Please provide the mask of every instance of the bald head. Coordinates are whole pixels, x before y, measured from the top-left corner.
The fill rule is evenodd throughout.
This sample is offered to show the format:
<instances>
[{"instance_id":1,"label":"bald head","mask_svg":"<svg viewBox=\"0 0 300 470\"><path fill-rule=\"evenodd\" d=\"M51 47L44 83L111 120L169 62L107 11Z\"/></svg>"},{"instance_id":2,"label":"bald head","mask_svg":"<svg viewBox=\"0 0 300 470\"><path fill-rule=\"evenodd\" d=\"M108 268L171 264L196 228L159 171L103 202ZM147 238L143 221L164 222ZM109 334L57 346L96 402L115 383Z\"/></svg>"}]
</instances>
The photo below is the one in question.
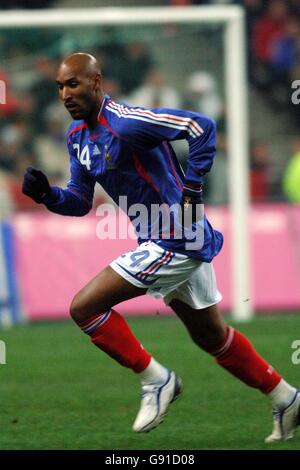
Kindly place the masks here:
<instances>
[{"instance_id":1,"label":"bald head","mask_svg":"<svg viewBox=\"0 0 300 470\"><path fill-rule=\"evenodd\" d=\"M100 65L97 59L93 56L91 54L81 53L78 52L66 57L60 65L59 69L67 69L74 72L77 76L78 74L88 76L92 78L96 76L97 74L101 75Z\"/></svg>"},{"instance_id":2,"label":"bald head","mask_svg":"<svg viewBox=\"0 0 300 470\"><path fill-rule=\"evenodd\" d=\"M98 113L103 100L102 79L99 63L95 57L89 54L83 53L74 53L63 60L58 69L56 81L59 89L59 95L65 106L70 113L73 119L84 119L91 127L96 125Z\"/></svg>"}]
</instances>

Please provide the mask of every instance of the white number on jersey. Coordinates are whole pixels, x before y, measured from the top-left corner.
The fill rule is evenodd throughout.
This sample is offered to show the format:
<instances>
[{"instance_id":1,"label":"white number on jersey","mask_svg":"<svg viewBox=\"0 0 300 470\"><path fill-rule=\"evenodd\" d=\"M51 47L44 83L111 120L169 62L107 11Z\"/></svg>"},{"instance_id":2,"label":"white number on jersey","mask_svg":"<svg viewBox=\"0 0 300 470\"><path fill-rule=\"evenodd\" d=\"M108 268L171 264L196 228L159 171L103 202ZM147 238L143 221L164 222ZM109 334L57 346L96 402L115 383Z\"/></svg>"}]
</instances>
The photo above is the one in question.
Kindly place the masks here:
<instances>
[{"instance_id":1,"label":"white number on jersey","mask_svg":"<svg viewBox=\"0 0 300 470\"><path fill-rule=\"evenodd\" d=\"M86 144L80 153L80 148L78 143L74 143L73 146L77 153L77 157L81 164L86 166L87 170L89 170L91 169L91 165L90 154L88 144L87 146Z\"/></svg>"}]
</instances>

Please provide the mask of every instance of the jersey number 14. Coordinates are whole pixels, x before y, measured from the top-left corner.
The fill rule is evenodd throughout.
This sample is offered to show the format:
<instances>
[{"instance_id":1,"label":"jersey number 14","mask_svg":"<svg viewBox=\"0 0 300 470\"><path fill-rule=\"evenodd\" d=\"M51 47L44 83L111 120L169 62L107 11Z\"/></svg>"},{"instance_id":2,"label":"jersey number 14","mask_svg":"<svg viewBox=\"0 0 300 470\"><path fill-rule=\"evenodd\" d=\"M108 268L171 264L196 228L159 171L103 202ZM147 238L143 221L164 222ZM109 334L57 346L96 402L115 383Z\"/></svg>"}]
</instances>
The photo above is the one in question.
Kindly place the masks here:
<instances>
[{"instance_id":1,"label":"jersey number 14","mask_svg":"<svg viewBox=\"0 0 300 470\"><path fill-rule=\"evenodd\" d=\"M88 145L85 145L80 153L80 147L78 143L74 143L73 146L77 153L77 157L81 164L85 166L86 166L87 170L89 170L91 169L91 165L90 154Z\"/></svg>"}]
</instances>

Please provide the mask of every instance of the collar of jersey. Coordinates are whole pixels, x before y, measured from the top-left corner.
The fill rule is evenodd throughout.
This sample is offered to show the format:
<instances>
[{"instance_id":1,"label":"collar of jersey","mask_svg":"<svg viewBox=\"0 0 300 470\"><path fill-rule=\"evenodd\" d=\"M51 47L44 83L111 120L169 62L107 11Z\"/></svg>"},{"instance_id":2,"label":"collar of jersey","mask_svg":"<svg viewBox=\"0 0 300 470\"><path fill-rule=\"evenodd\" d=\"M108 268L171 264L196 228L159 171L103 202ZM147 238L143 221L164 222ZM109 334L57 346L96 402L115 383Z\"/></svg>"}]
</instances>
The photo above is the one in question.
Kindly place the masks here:
<instances>
[{"instance_id":1,"label":"collar of jersey","mask_svg":"<svg viewBox=\"0 0 300 470\"><path fill-rule=\"evenodd\" d=\"M104 106L104 105L108 98L109 99L111 98L107 95L105 93L103 99L98 115L97 119L99 123L100 119L100 117L102 113Z\"/></svg>"},{"instance_id":2,"label":"collar of jersey","mask_svg":"<svg viewBox=\"0 0 300 470\"><path fill-rule=\"evenodd\" d=\"M107 100L108 96L106 95L105 94L102 102L101 107L98 114L97 121L97 125L95 129L92 130L94 131L89 131L89 139L93 140L92 141L99 136L100 136L100 131L99 133L101 126L100 121L100 117L102 113L104 106L104 105Z\"/></svg>"}]
</instances>

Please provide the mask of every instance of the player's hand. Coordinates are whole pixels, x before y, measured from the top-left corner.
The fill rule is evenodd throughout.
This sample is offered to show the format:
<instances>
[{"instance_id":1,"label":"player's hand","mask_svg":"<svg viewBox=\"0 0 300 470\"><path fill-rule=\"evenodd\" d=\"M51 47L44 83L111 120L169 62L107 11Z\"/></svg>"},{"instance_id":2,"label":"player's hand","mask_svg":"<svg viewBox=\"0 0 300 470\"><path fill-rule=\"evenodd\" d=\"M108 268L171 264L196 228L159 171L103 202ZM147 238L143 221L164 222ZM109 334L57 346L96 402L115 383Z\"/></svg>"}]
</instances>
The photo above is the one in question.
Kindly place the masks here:
<instances>
[{"instance_id":1,"label":"player's hand","mask_svg":"<svg viewBox=\"0 0 300 470\"><path fill-rule=\"evenodd\" d=\"M202 208L203 200L203 186L200 182L198 185L185 181L184 183L181 200L182 222L183 227L189 227L192 223L196 222L200 219L203 212Z\"/></svg>"},{"instance_id":2,"label":"player's hand","mask_svg":"<svg viewBox=\"0 0 300 470\"><path fill-rule=\"evenodd\" d=\"M35 202L40 203L43 201L44 197L48 194L51 189L47 178L44 173L39 170L35 169L31 167L28 167L25 174L23 178L22 190L23 194L24 194L32 198Z\"/></svg>"}]
</instances>

